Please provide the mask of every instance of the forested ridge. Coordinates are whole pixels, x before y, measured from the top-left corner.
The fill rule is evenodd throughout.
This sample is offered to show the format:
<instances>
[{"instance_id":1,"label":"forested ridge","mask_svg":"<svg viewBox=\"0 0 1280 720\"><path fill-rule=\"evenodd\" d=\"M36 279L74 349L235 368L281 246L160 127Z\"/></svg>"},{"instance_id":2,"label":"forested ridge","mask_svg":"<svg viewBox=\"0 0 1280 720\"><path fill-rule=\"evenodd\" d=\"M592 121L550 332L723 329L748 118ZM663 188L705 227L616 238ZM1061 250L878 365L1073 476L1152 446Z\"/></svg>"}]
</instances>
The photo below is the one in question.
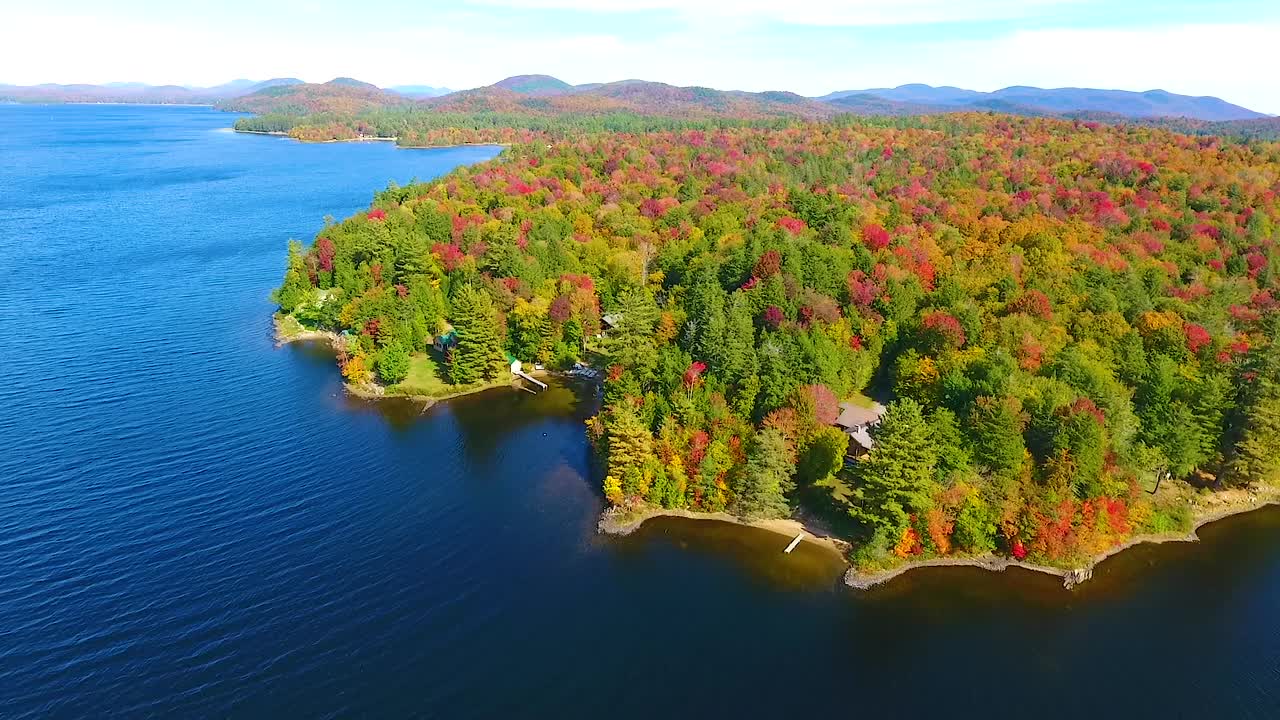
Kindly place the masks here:
<instances>
[{"instance_id":1,"label":"forested ridge","mask_svg":"<svg viewBox=\"0 0 1280 720\"><path fill-rule=\"evenodd\" d=\"M1280 348L1276 347L1280 145L1177 134L1154 128L980 114L875 121L626 129L522 136L496 160L379 194L370 210L324 228L308 248L294 242L279 299L282 312L305 325L349 333L341 363L348 382L395 384L450 324L458 341L440 360L450 382L464 385L502 376L506 355L563 368L583 359L604 370L603 407L585 429L603 457L603 495L618 508L666 507L770 518L816 498L846 517L858 565L869 568L925 555L995 552L1062 565L1112 547L1135 533L1186 528L1186 489L1273 484L1280 466ZM841 401L865 402L864 392L888 405L870 453L845 464L848 436L833 425Z\"/></svg>"}]
</instances>

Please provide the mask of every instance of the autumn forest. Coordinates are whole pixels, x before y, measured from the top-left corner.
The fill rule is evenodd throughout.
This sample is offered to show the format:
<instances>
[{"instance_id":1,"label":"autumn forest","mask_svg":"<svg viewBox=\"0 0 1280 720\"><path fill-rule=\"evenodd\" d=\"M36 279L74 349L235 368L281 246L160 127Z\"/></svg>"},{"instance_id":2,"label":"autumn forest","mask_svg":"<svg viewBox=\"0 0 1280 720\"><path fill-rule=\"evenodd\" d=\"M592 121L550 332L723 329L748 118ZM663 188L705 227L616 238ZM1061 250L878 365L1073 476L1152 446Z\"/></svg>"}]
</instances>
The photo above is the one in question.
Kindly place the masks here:
<instances>
[{"instance_id":1,"label":"autumn forest","mask_svg":"<svg viewBox=\"0 0 1280 720\"><path fill-rule=\"evenodd\" d=\"M977 113L897 118L683 120L630 117L513 118L440 114L409 129L420 139L512 143L497 159L427 182L385 188L368 211L326 226L309 246L293 243L278 300L282 319L342 337L341 372L353 387L394 387L429 361L443 386L473 387L505 380L510 358L564 370L580 362L601 370L602 408L584 429L601 457L602 494L618 513L661 507L766 518L802 511L823 517L852 540L854 564L871 570L922 557L991 554L1059 566L1080 562L1137 534L1186 530L1195 497L1280 480L1280 250L1280 144L1184 134L1155 127ZM886 408L866 452L835 424L842 404L865 408L875 400Z\"/></svg>"}]
</instances>

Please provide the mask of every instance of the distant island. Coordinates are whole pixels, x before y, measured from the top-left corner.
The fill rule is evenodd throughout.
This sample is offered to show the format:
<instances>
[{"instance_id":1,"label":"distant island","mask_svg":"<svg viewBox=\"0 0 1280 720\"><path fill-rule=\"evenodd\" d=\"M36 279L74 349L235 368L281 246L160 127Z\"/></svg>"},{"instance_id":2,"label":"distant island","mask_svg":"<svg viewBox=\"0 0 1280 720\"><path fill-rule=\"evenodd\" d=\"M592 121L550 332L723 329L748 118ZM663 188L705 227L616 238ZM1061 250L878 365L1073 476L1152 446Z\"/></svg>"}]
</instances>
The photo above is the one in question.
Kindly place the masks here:
<instances>
[{"instance_id":1,"label":"distant island","mask_svg":"<svg viewBox=\"0 0 1280 720\"><path fill-rule=\"evenodd\" d=\"M291 243L277 321L283 338L321 335L337 342L343 378L360 392L437 397L508 382L511 361L562 370L589 365L603 380L602 406L585 431L602 458L608 526L624 529L659 513L696 513L756 522L791 517L847 541L852 585L867 585L916 565L968 563L997 568L1017 564L1083 579L1093 561L1141 539L1182 538L1206 520L1276 501L1280 471L1280 145L1086 120L971 112L863 119L840 115L774 117L765 109L818 103L786 96L706 95L687 89L662 90L671 110L664 115L591 110L603 98L651 97L645 85L570 91L547 81L523 79L500 88L439 98L431 111L379 108L362 117L401 118L400 138L509 138L515 143L497 159L432 181L379 191L370 210L323 228L309 247ZM740 103L732 113L684 113L688 103ZM377 90L354 85L336 94L371 97ZM321 114L292 129L323 126Z\"/></svg>"}]
</instances>

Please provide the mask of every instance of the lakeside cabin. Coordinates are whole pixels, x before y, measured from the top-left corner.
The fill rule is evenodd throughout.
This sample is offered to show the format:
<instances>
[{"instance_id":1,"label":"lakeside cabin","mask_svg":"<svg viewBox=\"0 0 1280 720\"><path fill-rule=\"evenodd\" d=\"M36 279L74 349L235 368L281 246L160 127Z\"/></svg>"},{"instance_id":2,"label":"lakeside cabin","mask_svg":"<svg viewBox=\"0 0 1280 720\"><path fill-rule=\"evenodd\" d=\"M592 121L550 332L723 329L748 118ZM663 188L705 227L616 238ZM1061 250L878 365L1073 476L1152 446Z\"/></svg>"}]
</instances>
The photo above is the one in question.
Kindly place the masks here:
<instances>
[{"instance_id":1,"label":"lakeside cabin","mask_svg":"<svg viewBox=\"0 0 1280 720\"><path fill-rule=\"evenodd\" d=\"M456 331L451 327L444 332L436 336L433 341L433 346L436 351L443 354L453 347L457 345L458 339Z\"/></svg>"},{"instance_id":2,"label":"lakeside cabin","mask_svg":"<svg viewBox=\"0 0 1280 720\"><path fill-rule=\"evenodd\" d=\"M848 435L850 440L847 453L848 457L860 457L874 448L874 442L869 433L870 429L878 424L886 411L886 407L874 401L870 407L849 402L844 402L839 405L840 413L834 424Z\"/></svg>"},{"instance_id":3,"label":"lakeside cabin","mask_svg":"<svg viewBox=\"0 0 1280 720\"><path fill-rule=\"evenodd\" d=\"M622 318L622 313L606 313L601 318L602 323L601 332L596 335L597 339L605 337L611 330L615 329Z\"/></svg>"}]
</instances>

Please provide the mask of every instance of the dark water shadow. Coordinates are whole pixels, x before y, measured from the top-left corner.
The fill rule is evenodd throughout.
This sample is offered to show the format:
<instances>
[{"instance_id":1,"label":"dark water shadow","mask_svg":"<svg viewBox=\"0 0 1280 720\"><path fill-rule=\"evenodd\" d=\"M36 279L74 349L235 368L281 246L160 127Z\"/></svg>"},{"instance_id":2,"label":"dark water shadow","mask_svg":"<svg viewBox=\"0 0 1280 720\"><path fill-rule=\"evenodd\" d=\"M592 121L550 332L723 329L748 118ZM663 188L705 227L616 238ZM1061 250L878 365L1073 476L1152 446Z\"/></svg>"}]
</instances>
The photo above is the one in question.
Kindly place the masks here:
<instances>
[{"instance_id":1,"label":"dark water shadow","mask_svg":"<svg viewBox=\"0 0 1280 720\"><path fill-rule=\"evenodd\" d=\"M650 519L631 535L615 539L619 556L623 558L650 552L656 547L681 553L695 553L729 564L751 581L771 589L822 591L834 589L842 576L845 566L843 559L835 552L811 542L801 542L789 555L783 552L791 538L771 531L721 521L672 517Z\"/></svg>"}]
</instances>

